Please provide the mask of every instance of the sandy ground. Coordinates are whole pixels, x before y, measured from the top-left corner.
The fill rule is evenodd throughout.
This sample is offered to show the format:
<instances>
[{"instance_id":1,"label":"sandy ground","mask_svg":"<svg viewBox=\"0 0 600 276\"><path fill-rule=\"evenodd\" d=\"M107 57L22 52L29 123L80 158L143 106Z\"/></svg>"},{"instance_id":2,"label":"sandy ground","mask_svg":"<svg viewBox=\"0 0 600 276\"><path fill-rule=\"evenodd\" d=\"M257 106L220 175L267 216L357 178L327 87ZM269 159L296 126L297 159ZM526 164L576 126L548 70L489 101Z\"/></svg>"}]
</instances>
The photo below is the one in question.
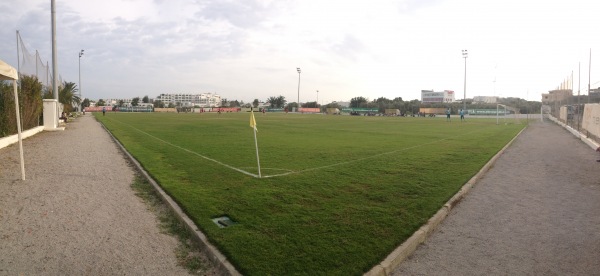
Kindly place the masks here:
<instances>
[{"instance_id":1,"label":"sandy ground","mask_svg":"<svg viewBox=\"0 0 600 276\"><path fill-rule=\"evenodd\" d=\"M532 124L497 161L493 168L484 176L425 243L395 271L393 275L600 275L600 164L595 160L600 158L594 150L554 123L547 121L543 123L538 121Z\"/></svg>"},{"instance_id":2,"label":"sandy ground","mask_svg":"<svg viewBox=\"0 0 600 276\"><path fill-rule=\"evenodd\" d=\"M89 114L69 124L65 131L44 132L24 140L24 148L27 180L21 181L18 148L15 144L0 151L0 275L188 275L187 269L177 265L175 253L177 242L174 237L161 233L156 217L130 187L134 176L134 171L105 131Z\"/></svg>"}]
</instances>

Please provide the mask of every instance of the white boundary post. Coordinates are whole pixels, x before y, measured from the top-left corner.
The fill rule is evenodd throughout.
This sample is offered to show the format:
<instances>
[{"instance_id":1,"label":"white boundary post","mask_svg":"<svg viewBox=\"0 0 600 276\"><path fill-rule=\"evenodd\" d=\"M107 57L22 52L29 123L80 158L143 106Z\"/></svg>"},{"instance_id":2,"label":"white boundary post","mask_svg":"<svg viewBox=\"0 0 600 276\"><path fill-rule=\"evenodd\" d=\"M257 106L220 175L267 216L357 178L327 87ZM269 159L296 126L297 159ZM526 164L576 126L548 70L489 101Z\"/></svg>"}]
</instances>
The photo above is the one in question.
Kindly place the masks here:
<instances>
[{"instance_id":1,"label":"white boundary post","mask_svg":"<svg viewBox=\"0 0 600 276\"><path fill-rule=\"evenodd\" d=\"M22 142L22 133L20 113L18 98L18 88L17 81L19 76L17 71L12 67L4 62L0 60L0 80L12 80L14 91L15 107L17 128L18 132L18 139L20 155L20 163L22 180L25 180L25 173L24 158Z\"/></svg>"},{"instance_id":2,"label":"white boundary post","mask_svg":"<svg viewBox=\"0 0 600 276\"><path fill-rule=\"evenodd\" d=\"M15 101L16 117L18 132L18 139L20 155L20 163L22 180L25 180L25 173L24 158L22 140L22 132L20 118L19 105L18 98L17 79L13 80L14 93Z\"/></svg>"}]
</instances>

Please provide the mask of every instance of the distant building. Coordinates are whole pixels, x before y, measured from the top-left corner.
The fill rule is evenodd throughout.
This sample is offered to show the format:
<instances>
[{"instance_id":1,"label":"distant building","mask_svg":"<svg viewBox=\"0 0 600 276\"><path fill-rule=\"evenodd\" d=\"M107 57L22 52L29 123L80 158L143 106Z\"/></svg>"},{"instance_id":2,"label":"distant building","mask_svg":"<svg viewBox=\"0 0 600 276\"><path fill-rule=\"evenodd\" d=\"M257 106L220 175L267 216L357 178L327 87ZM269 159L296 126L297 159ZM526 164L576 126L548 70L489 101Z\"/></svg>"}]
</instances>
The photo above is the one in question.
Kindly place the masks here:
<instances>
[{"instance_id":1,"label":"distant building","mask_svg":"<svg viewBox=\"0 0 600 276\"><path fill-rule=\"evenodd\" d=\"M424 103L449 103L454 102L454 91L449 90L445 90L441 92L436 92L432 90L421 90L421 102Z\"/></svg>"},{"instance_id":2,"label":"distant building","mask_svg":"<svg viewBox=\"0 0 600 276\"><path fill-rule=\"evenodd\" d=\"M473 98L473 102L476 103L486 103L493 104L498 102L498 97L496 96L476 96L474 97Z\"/></svg>"},{"instance_id":3,"label":"distant building","mask_svg":"<svg viewBox=\"0 0 600 276\"><path fill-rule=\"evenodd\" d=\"M185 106L215 107L221 107L221 96L216 94L208 93L204 93L200 94L160 94L154 101L160 101L166 104L172 103L175 105L179 104Z\"/></svg>"},{"instance_id":4,"label":"distant building","mask_svg":"<svg viewBox=\"0 0 600 276\"><path fill-rule=\"evenodd\" d=\"M123 105L127 106L131 106L132 99L131 98L129 99L105 99L104 101L106 106L118 106L121 102L122 100Z\"/></svg>"},{"instance_id":5,"label":"distant building","mask_svg":"<svg viewBox=\"0 0 600 276\"><path fill-rule=\"evenodd\" d=\"M332 103L336 103L337 104L341 107L348 107L350 106L350 102L337 101L333 101Z\"/></svg>"},{"instance_id":6,"label":"distant building","mask_svg":"<svg viewBox=\"0 0 600 276\"><path fill-rule=\"evenodd\" d=\"M572 89L559 89L557 90L552 90L548 92L550 93L543 93L542 96L542 104L547 105L551 103L556 102L566 101L568 98L573 96L573 92Z\"/></svg>"}]
</instances>

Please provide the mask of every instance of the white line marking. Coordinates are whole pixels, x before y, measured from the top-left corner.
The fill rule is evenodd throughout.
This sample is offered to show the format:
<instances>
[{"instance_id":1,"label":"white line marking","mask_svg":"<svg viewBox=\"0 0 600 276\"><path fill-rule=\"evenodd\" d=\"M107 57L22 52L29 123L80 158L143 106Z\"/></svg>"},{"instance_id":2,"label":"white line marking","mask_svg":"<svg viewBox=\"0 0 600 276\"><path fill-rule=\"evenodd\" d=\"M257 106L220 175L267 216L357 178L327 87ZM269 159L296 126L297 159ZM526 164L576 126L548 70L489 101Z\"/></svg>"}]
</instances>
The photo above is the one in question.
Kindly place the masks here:
<instances>
[{"instance_id":1,"label":"white line marking","mask_svg":"<svg viewBox=\"0 0 600 276\"><path fill-rule=\"evenodd\" d=\"M382 156L396 153L409 150L431 144L437 143L443 141L451 139L449 138L445 138L438 140L405 148L383 153L361 158L337 163L324 166L305 169L297 171L289 170L285 169L267 168L274 170L286 170L290 172L272 175L263 175L262 178L270 178L284 176L322 169L327 168L338 166L342 165L361 161L371 159ZM120 123L128 126L138 131L162 142L167 144L198 156L205 159L216 163L224 166L231 169L256 178L259 178L259 176L235 167L226 164L211 158L207 157L195 152L182 147L178 146L147 133L132 126L123 122L118 121L111 119L109 119ZM480 130L482 129L478 129L471 132L465 133L461 135L453 136L453 138L460 137Z\"/></svg>"},{"instance_id":2,"label":"white line marking","mask_svg":"<svg viewBox=\"0 0 600 276\"><path fill-rule=\"evenodd\" d=\"M258 178L259 176L243 170L237 168L221 162L217 160L207 157L195 152L179 146L154 136L126 123L111 119L109 120L115 121L128 126L142 133L162 142L182 150L198 156L205 159L216 163L224 166L231 169L253 177Z\"/></svg>"}]
</instances>

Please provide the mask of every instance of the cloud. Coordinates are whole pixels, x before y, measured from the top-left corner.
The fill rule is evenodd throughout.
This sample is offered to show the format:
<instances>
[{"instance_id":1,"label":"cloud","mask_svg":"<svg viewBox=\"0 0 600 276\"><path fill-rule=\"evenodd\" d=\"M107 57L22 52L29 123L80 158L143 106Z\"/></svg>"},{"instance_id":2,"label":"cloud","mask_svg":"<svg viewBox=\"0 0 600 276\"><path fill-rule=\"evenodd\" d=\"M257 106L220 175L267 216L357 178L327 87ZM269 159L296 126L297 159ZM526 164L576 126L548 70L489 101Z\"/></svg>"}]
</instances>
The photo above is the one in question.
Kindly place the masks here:
<instances>
[{"instance_id":1,"label":"cloud","mask_svg":"<svg viewBox=\"0 0 600 276\"><path fill-rule=\"evenodd\" d=\"M390 0L362 1L330 0L326 1L220 0L61 0L57 2L58 63L61 74L68 81L78 80L78 52L85 49L81 62L83 89L92 98L152 96L167 92L217 92L230 99L250 100L282 94L292 100L297 97L297 66L302 68L302 90L321 92L319 98L341 100L356 96L375 98L384 95L389 97L418 98L420 89L446 89L462 91L463 65L460 49L469 49L469 92L485 95L492 91L492 80L497 74L496 90L515 91L529 85L553 87L581 61L586 61L589 48L598 48L598 38L592 35L594 13L599 4L586 0L547 3L541 0L524 3L514 0L483 2L475 0ZM32 52L39 50L42 60L51 62L50 25L50 3L34 0L1 2L0 58L16 66L15 30L20 30L24 41ZM301 92L301 101L305 96L309 99L314 92ZM583 76L588 68L582 64ZM501 69L494 73L496 63ZM552 81L558 74L561 79Z\"/></svg>"},{"instance_id":2,"label":"cloud","mask_svg":"<svg viewBox=\"0 0 600 276\"><path fill-rule=\"evenodd\" d=\"M265 19L265 14L269 11L268 7L265 7L258 2L254 1L208 1L207 5L202 10L196 14L197 16L217 21L222 20L226 21L239 28L247 28L259 25L261 21Z\"/></svg>"}]
</instances>

